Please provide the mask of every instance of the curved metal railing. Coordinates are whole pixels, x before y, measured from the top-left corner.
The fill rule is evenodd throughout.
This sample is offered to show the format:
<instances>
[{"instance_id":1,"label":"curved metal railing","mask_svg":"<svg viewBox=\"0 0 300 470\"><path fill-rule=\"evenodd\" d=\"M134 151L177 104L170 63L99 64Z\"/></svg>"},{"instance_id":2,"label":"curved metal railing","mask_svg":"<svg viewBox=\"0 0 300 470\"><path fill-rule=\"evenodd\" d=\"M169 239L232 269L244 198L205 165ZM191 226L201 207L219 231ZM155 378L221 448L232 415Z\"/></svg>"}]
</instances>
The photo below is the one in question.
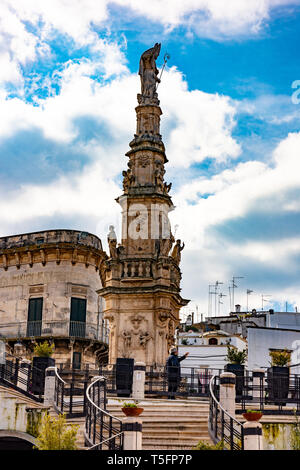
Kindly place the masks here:
<instances>
[{"instance_id":1,"label":"curved metal railing","mask_svg":"<svg viewBox=\"0 0 300 470\"><path fill-rule=\"evenodd\" d=\"M87 380L81 381L75 381L73 380L69 383L65 381L61 377L58 372L57 367L54 367L55 371L55 397L54 406L55 410L59 413L65 413L67 417L82 417L86 415L86 400Z\"/></svg>"},{"instance_id":2,"label":"curved metal railing","mask_svg":"<svg viewBox=\"0 0 300 470\"><path fill-rule=\"evenodd\" d=\"M222 441L224 445L224 450L244 450L244 440L243 425L226 411L219 402L216 396L219 389L219 384L216 383L221 377L214 375L211 379L209 384L210 398L209 421L209 432L211 437L215 444Z\"/></svg>"},{"instance_id":3,"label":"curved metal railing","mask_svg":"<svg viewBox=\"0 0 300 470\"><path fill-rule=\"evenodd\" d=\"M110 414L106 410L106 381L105 377L101 376L96 378L88 387L86 393L87 400L86 413L85 437L86 445L92 450L123 450L123 437L122 420Z\"/></svg>"}]
</instances>

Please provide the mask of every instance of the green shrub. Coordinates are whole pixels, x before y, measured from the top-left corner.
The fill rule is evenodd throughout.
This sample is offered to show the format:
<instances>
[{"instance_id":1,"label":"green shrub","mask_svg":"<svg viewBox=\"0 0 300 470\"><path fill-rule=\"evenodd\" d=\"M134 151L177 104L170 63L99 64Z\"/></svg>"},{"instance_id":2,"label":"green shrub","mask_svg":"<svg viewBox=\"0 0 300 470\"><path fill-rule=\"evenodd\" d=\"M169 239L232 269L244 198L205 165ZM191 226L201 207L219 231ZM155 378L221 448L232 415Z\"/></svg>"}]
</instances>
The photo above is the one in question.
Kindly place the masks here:
<instances>
[{"instance_id":1,"label":"green shrub","mask_svg":"<svg viewBox=\"0 0 300 470\"><path fill-rule=\"evenodd\" d=\"M43 357L51 357L51 356L53 353L54 349L54 345L50 345L47 341L45 341L42 343L36 344L33 352L34 356Z\"/></svg>"},{"instance_id":2,"label":"green shrub","mask_svg":"<svg viewBox=\"0 0 300 470\"><path fill-rule=\"evenodd\" d=\"M240 364L240 365L244 364L245 361L247 357L247 350L239 351L234 348L234 347L227 345L227 358L226 358L230 363L235 364Z\"/></svg>"},{"instance_id":3,"label":"green shrub","mask_svg":"<svg viewBox=\"0 0 300 470\"><path fill-rule=\"evenodd\" d=\"M202 441L200 440L197 445L197 446L192 449L195 450L224 450L224 442L222 441L219 442L215 445L211 445L204 441Z\"/></svg>"},{"instance_id":4,"label":"green shrub","mask_svg":"<svg viewBox=\"0 0 300 470\"><path fill-rule=\"evenodd\" d=\"M300 424L299 419L296 413L296 409L294 409L294 414L296 422L292 424L291 428L290 439L290 445L292 450L300 450Z\"/></svg>"},{"instance_id":5,"label":"green shrub","mask_svg":"<svg viewBox=\"0 0 300 470\"><path fill-rule=\"evenodd\" d=\"M289 362L291 357L291 353L286 349L285 350L279 351L270 351L269 355L270 354L272 362L271 361L272 366L287 366L287 365Z\"/></svg>"},{"instance_id":6,"label":"green shrub","mask_svg":"<svg viewBox=\"0 0 300 470\"><path fill-rule=\"evenodd\" d=\"M137 408L137 404L136 403L124 402L123 405L124 408Z\"/></svg>"},{"instance_id":7,"label":"green shrub","mask_svg":"<svg viewBox=\"0 0 300 470\"><path fill-rule=\"evenodd\" d=\"M37 437L37 444L35 448L39 450L77 450L76 441L76 437L79 425L73 425L75 424L67 425L65 415L59 415L57 419L47 414L43 416L41 424L40 431Z\"/></svg>"}]
</instances>

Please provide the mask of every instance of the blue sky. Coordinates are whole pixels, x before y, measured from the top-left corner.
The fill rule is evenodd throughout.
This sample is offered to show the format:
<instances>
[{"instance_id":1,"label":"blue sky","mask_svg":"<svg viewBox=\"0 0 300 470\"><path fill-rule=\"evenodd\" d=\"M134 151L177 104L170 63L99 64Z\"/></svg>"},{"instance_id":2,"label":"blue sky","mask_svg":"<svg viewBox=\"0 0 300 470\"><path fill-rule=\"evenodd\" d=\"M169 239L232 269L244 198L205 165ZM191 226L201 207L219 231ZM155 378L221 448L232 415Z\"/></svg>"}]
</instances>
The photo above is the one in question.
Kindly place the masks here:
<instances>
[{"instance_id":1,"label":"blue sky","mask_svg":"<svg viewBox=\"0 0 300 470\"><path fill-rule=\"evenodd\" d=\"M290 309L300 308L300 162L300 104L294 99L296 90L291 84L300 78L299 44L300 40L300 0L186 0L178 2L173 0L97 0L19 0L15 6L7 0L2 0L0 7L0 147L0 236L53 228L72 228L91 232L100 236L105 247L108 227L112 222L120 233L120 209L114 200L121 192L121 174L127 163L125 155L135 130L136 95L139 91L138 63L141 53L156 42L162 42L161 54L157 62L160 68L166 51L171 56L158 89L163 114L161 128L168 159L166 179L173 182L171 194L177 209L170 216L176 235L186 242L182 261L183 283L182 295L192 300L188 309L208 314L208 285L222 280L219 292L226 294L219 311L226 314L230 308L228 285L233 276L240 276L234 299L246 308L246 289L254 290L249 299L249 308L261 308L261 295L270 295L263 308L284 309L287 301Z\"/></svg>"}]
</instances>

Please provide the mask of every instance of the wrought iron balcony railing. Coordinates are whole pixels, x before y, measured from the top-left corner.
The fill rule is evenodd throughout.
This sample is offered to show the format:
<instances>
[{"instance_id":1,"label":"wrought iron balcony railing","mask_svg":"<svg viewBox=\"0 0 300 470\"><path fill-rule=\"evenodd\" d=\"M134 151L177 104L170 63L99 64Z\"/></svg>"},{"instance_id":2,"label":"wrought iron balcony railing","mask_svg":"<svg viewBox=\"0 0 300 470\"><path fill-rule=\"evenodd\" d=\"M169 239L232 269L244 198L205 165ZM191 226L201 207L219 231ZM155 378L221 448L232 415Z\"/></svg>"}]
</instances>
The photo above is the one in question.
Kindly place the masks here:
<instances>
[{"instance_id":1,"label":"wrought iron balcony railing","mask_svg":"<svg viewBox=\"0 0 300 470\"><path fill-rule=\"evenodd\" d=\"M58 337L69 337L85 339L92 339L104 342L104 343L108 344L109 334L109 329L102 325L98 325L94 323L77 322L64 320L58 320L50 321L44 320L42 321L35 321L0 324L0 338L19 338L19 339L27 337L45 337L49 336Z\"/></svg>"}]
</instances>

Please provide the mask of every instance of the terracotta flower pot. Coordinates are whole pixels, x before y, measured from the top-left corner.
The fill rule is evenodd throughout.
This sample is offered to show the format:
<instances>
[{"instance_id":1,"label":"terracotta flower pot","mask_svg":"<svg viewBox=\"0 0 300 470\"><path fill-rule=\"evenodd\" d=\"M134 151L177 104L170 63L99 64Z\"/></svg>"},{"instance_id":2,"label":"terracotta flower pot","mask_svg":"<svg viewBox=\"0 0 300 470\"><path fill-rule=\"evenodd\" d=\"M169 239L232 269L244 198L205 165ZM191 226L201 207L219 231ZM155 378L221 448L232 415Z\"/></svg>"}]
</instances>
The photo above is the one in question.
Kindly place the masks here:
<instances>
[{"instance_id":1,"label":"terracotta flower pot","mask_svg":"<svg viewBox=\"0 0 300 470\"><path fill-rule=\"evenodd\" d=\"M144 409L139 407L123 407L122 410L125 415L129 417L134 417L138 416L142 413Z\"/></svg>"},{"instance_id":2,"label":"terracotta flower pot","mask_svg":"<svg viewBox=\"0 0 300 470\"><path fill-rule=\"evenodd\" d=\"M261 419L262 415L262 413L260 412L253 413L249 413L245 412L247 413L243 413L243 417L248 421L259 421Z\"/></svg>"}]
</instances>

